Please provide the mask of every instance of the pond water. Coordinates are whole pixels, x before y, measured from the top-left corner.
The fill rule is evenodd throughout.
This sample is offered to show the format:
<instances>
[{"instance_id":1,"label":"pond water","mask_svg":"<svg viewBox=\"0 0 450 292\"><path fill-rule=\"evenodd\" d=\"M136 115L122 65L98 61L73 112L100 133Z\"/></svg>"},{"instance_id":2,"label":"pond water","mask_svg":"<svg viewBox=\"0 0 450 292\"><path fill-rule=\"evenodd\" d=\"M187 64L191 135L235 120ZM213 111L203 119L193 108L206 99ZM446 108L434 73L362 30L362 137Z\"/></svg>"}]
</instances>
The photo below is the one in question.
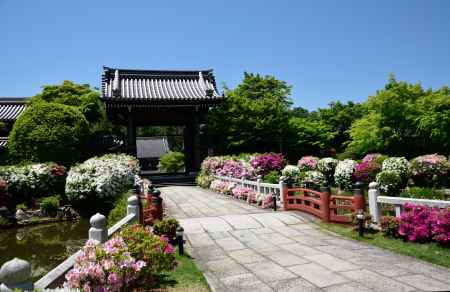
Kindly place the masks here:
<instances>
[{"instance_id":1,"label":"pond water","mask_svg":"<svg viewBox=\"0 0 450 292\"><path fill-rule=\"evenodd\" d=\"M55 267L69 256L78 250L84 243L88 236L88 231L90 227L88 219L79 219L81 220L38 225L26 227L0 230L0 266L5 262L17 257L29 261L32 267L32 276L35 281L44 275Z\"/></svg>"}]
</instances>

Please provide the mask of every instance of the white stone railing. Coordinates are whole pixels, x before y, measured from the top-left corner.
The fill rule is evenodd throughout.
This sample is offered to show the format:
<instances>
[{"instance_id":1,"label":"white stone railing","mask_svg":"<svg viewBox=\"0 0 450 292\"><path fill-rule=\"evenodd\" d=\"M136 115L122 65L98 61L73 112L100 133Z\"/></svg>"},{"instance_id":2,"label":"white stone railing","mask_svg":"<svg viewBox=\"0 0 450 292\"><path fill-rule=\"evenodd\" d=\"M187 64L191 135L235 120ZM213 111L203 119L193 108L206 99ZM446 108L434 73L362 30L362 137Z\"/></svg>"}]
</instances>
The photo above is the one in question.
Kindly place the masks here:
<instances>
[{"instance_id":1,"label":"white stone railing","mask_svg":"<svg viewBox=\"0 0 450 292\"><path fill-rule=\"evenodd\" d=\"M282 192L284 185L282 180L277 184L266 183L262 182L261 176L257 177L256 181L249 180L243 179L245 178L240 179L224 176L214 175L214 178L224 181L233 182L242 186L247 187L253 189L256 193L265 195L274 194L276 195L278 201L282 202L283 199Z\"/></svg>"},{"instance_id":2,"label":"white stone railing","mask_svg":"<svg viewBox=\"0 0 450 292\"><path fill-rule=\"evenodd\" d=\"M396 217L400 217L403 207L406 203L410 203L420 205L424 205L432 207L445 208L450 207L450 201L421 199L411 198L394 197L386 196L380 196L380 193L377 182L373 182L369 184L369 190L368 194L369 198L369 208L370 214L372 218L372 222L379 225L381 217L381 211L380 204L387 204L394 205L394 208Z\"/></svg>"},{"instance_id":3,"label":"white stone railing","mask_svg":"<svg viewBox=\"0 0 450 292\"><path fill-rule=\"evenodd\" d=\"M16 289L31 291L34 289L41 291L48 289L56 288L63 284L65 274L74 266L76 258L82 253L80 249L40 279L33 284L31 280L31 265L26 261L16 258L3 264L0 270L0 291L13 291ZM97 213L90 218L91 227L88 233L89 240L93 240L99 243L104 243L115 233L127 224L135 222L140 222L139 197L135 195L128 198L127 215L107 230L107 221L104 215Z\"/></svg>"}]
</instances>

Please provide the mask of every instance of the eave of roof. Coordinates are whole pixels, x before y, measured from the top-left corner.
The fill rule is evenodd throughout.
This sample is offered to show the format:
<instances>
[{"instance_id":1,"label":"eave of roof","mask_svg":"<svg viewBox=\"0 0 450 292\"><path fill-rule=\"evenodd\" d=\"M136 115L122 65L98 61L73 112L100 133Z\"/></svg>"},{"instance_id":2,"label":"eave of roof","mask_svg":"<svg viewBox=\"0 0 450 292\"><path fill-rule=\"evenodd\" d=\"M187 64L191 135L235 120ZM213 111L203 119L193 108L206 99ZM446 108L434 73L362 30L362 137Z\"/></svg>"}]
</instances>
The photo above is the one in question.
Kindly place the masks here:
<instances>
[{"instance_id":1,"label":"eave of roof","mask_svg":"<svg viewBox=\"0 0 450 292\"><path fill-rule=\"evenodd\" d=\"M204 70L146 70L124 69L104 67L104 71L102 75L102 100L107 101L114 101L122 103L137 102L135 103L162 104L192 103L198 101L206 104L219 102L223 100L223 96L220 96L217 92L216 84L212 69Z\"/></svg>"}]
</instances>

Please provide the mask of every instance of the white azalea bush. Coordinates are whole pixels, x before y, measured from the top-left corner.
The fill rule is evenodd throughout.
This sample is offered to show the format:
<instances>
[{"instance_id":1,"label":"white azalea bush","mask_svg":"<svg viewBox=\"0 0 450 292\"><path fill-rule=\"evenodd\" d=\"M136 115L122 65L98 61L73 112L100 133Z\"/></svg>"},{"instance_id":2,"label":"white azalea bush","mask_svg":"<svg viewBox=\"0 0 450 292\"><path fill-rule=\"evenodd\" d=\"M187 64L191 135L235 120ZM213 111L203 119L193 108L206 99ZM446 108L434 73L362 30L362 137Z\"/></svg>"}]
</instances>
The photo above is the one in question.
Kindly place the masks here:
<instances>
[{"instance_id":1,"label":"white azalea bush","mask_svg":"<svg viewBox=\"0 0 450 292\"><path fill-rule=\"evenodd\" d=\"M339 161L336 167L334 177L335 183L344 189L350 189L352 186L353 181L352 178L356 165L356 161L349 159L345 159L347 160Z\"/></svg>"},{"instance_id":2,"label":"white azalea bush","mask_svg":"<svg viewBox=\"0 0 450 292\"><path fill-rule=\"evenodd\" d=\"M317 166L318 171L319 171L324 175L327 182L330 186L333 182L333 178L337 164L338 164L338 160L330 157L326 157L319 160Z\"/></svg>"},{"instance_id":3,"label":"white azalea bush","mask_svg":"<svg viewBox=\"0 0 450 292\"><path fill-rule=\"evenodd\" d=\"M407 178L409 174L410 164L408 160L404 157L391 157L386 159L385 159L382 164L382 171L391 171L397 173L402 179L406 179Z\"/></svg>"},{"instance_id":4,"label":"white azalea bush","mask_svg":"<svg viewBox=\"0 0 450 292\"><path fill-rule=\"evenodd\" d=\"M318 171L306 171L303 177L303 182L307 184L311 184L311 183L317 186L320 186L325 184L326 180L325 176L320 172Z\"/></svg>"},{"instance_id":5,"label":"white azalea bush","mask_svg":"<svg viewBox=\"0 0 450 292\"><path fill-rule=\"evenodd\" d=\"M73 203L78 204L82 202L101 201L109 203L115 200L118 196L132 187L135 181L135 177L139 172L139 165L137 159L131 156L123 154L109 154L101 157L94 157L87 160L86 161L71 168L68 174L66 182L66 197Z\"/></svg>"},{"instance_id":6,"label":"white azalea bush","mask_svg":"<svg viewBox=\"0 0 450 292\"><path fill-rule=\"evenodd\" d=\"M296 181L300 175L300 171L299 167L292 165L286 165L282 171L282 175L285 179L293 181Z\"/></svg>"},{"instance_id":7,"label":"white azalea bush","mask_svg":"<svg viewBox=\"0 0 450 292\"><path fill-rule=\"evenodd\" d=\"M66 171L65 167L54 163L39 163L35 164L32 164L20 166L6 166L0 167L0 180L6 181L8 184L8 191L20 201L26 197L33 198L37 198L44 195L55 194L63 194L66 175Z\"/></svg>"}]
</instances>

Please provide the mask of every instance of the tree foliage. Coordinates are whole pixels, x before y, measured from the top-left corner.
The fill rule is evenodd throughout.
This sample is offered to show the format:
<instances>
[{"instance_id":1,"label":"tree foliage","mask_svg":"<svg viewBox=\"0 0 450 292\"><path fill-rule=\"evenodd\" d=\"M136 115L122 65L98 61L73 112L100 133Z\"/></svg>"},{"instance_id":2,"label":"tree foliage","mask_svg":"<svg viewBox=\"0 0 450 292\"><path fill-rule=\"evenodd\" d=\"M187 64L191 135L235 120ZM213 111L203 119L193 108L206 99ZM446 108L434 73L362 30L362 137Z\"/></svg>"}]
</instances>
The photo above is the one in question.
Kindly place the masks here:
<instances>
[{"instance_id":1,"label":"tree foliage","mask_svg":"<svg viewBox=\"0 0 450 292\"><path fill-rule=\"evenodd\" d=\"M292 103L289 97L292 88L284 82L276 79L272 76L262 76L258 74L244 73L244 78L241 84L235 89L231 90L226 89L226 98L225 102L211 112L209 116L209 124L208 133L211 137L220 153L247 152L262 152L280 149L289 121L288 109Z\"/></svg>"},{"instance_id":2,"label":"tree foliage","mask_svg":"<svg viewBox=\"0 0 450 292\"><path fill-rule=\"evenodd\" d=\"M424 90L420 84L412 84L405 82L399 82L392 75L384 89L377 92L375 96L370 96L365 106L369 113L353 124L349 132L352 141L348 143L347 151L360 155L370 151L377 151L392 155L406 155L410 157L425 153L439 152L447 154L449 145L450 129L450 92L447 86L435 91L431 89Z\"/></svg>"},{"instance_id":3,"label":"tree foliage","mask_svg":"<svg viewBox=\"0 0 450 292\"><path fill-rule=\"evenodd\" d=\"M69 165L79 160L82 154L85 149L88 138L89 128L88 122L81 112L74 107L51 102L36 102L31 106L27 107L26 111L21 114L15 124L10 134L8 150L13 158L19 161L27 161L40 162L53 161L65 165Z\"/></svg>"}]
</instances>

